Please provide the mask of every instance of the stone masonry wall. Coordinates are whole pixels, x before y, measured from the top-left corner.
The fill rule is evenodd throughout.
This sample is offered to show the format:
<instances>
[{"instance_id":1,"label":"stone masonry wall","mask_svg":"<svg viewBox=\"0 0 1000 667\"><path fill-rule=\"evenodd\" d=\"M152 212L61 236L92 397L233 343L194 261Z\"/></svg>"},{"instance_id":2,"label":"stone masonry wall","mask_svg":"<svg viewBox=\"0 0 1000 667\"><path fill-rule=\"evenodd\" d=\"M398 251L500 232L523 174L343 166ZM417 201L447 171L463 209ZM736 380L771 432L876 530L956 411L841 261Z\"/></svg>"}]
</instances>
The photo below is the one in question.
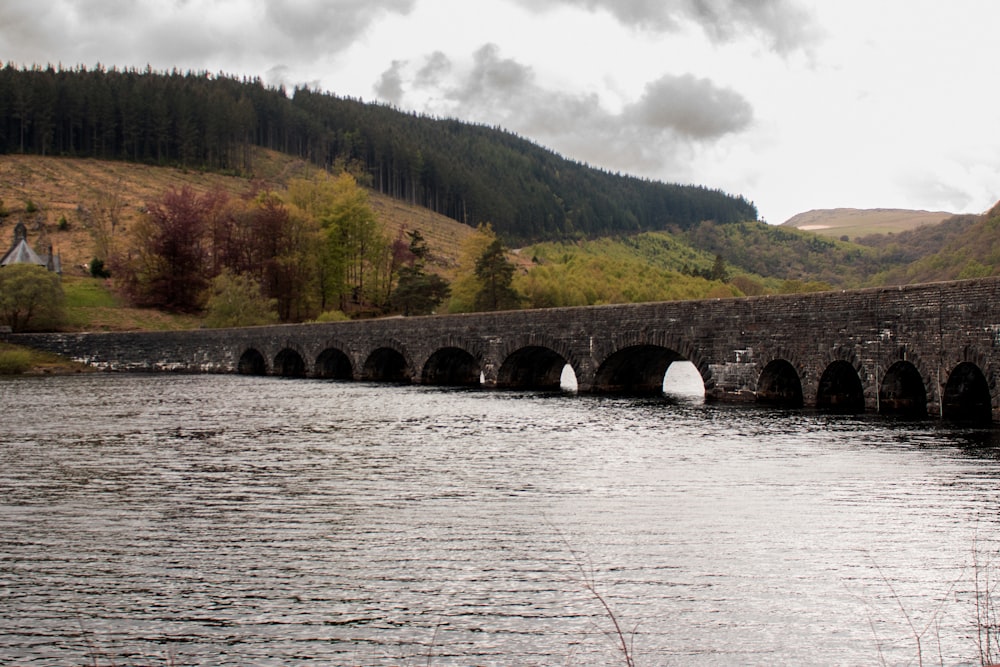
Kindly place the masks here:
<instances>
[{"instance_id":1,"label":"stone masonry wall","mask_svg":"<svg viewBox=\"0 0 1000 667\"><path fill-rule=\"evenodd\" d=\"M984 279L902 287L807 294L407 318L398 317L362 321L177 332L4 335L9 341L54 352L112 371L236 372L241 355L251 347L263 355L272 373L276 356L285 349L299 353L311 374L321 352L332 347L348 355L357 376L374 350L386 347L401 353L416 379L432 354L446 347L466 350L480 365L488 386L495 382L500 365L515 351L534 346L553 350L574 368L581 391L591 390L598 367L614 352L636 346L667 348L692 361L702 373L709 398L733 401L753 398L763 369L773 360L787 360L799 375L806 404L813 403L823 371L834 361L846 361L859 372L868 407L876 407L881 380L896 361L912 362L925 382L930 413L940 408L943 389L952 370L961 362L975 362L989 381L995 411L1000 333L1000 279Z\"/></svg>"}]
</instances>

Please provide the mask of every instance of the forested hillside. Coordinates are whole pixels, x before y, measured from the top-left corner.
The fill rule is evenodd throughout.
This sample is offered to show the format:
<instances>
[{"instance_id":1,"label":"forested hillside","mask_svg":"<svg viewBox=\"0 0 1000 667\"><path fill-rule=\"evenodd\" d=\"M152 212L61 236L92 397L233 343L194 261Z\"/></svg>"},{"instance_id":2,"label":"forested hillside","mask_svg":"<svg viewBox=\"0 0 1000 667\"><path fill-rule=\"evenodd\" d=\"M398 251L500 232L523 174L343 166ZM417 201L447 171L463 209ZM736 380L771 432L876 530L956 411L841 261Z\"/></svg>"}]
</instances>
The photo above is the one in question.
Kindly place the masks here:
<instances>
[{"instance_id":1,"label":"forested hillside","mask_svg":"<svg viewBox=\"0 0 1000 667\"><path fill-rule=\"evenodd\" d=\"M954 216L938 225L923 227L898 234L874 235L859 239L859 243L876 249L883 262L883 268L871 281L876 284L895 285L1000 275L1000 203L983 215L962 215Z\"/></svg>"},{"instance_id":2,"label":"forested hillside","mask_svg":"<svg viewBox=\"0 0 1000 667\"><path fill-rule=\"evenodd\" d=\"M10 64L0 71L0 152L123 160L253 175L253 146L277 150L337 171L344 167L373 189L424 207L475 227L487 221L510 243L690 227L707 219L722 224L758 219L756 208L748 200L703 187L672 185L601 171L566 159L538 145L500 129L402 113L392 108L305 89L286 91L267 87L258 79L239 79L222 75L91 68L18 68Z\"/></svg>"}]
</instances>

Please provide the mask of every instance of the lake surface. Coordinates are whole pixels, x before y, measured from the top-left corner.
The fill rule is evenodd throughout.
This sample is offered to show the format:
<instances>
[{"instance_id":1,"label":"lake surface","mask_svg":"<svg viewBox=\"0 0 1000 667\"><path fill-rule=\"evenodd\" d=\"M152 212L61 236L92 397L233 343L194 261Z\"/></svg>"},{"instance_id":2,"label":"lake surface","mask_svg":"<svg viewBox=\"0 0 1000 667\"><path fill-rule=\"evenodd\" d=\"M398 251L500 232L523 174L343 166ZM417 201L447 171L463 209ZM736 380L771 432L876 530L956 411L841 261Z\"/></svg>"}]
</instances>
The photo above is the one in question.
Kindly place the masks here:
<instances>
[{"instance_id":1,"label":"lake surface","mask_svg":"<svg viewBox=\"0 0 1000 667\"><path fill-rule=\"evenodd\" d=\"M690 400L656 400L459 390L259 377L99 374L60 378L0 379L0 592L0 663L24 665L625 665L614 623L618 621L637 665L837 665L977 663L976 575L997 581L1000 483L996 432L944 425L712 405Z\"/></svg>"}]
</instances>

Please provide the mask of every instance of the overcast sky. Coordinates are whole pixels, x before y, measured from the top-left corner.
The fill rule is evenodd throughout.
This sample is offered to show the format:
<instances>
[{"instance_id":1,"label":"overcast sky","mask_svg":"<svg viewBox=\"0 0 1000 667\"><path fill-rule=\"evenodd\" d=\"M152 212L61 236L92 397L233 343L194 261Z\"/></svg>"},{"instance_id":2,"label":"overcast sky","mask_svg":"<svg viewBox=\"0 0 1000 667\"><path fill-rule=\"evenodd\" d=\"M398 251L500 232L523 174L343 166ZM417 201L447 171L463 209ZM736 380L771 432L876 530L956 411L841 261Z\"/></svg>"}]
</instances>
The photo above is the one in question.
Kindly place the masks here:
<instances>
[{"instance_id":1,"label":"overcast sky","mask_svg":"<svg viewBox=\"0 0 1000 667\"><path fill-rule=\"evenodd\" d=\"M743 195L756 203L763 218L774 224L814 207L905 208L979 213L1000 200L1000 1L988 0L299 0L1 0L0 5L0 58L22 65L45 64L196 69L262 78L268 84L305 85L340 95L392 103L397 108L503 127L576 161L669 182L692 183Z\"/></svg>"}]
</instances>

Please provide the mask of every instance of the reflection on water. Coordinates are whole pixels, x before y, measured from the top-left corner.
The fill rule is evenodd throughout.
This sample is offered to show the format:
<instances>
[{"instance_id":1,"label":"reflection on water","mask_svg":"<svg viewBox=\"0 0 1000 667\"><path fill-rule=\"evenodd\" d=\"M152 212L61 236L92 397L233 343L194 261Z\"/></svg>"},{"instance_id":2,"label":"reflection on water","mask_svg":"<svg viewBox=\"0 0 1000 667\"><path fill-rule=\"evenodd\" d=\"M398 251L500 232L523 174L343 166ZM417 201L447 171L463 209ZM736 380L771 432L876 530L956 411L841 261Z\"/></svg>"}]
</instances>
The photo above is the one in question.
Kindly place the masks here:
<instances>
[{"instance_id":1,"label":"reflection on water","mask_svg":"<svg viewBox=\"0 0 1000 667\"><path fill-rule=\"evenodd\" d=\"M330 665L622 664L610 620L589 585L607 601L630 638L638 664L917 664L913 627L930 628L922 639L925 661L970 665L976 659L974 566L996 553L998 477L995 431L711 404L695 401L454 390L228 376L97 376L0 381L5 430L0 451L0 589L0 662L25 665L124 664Z\"/></svg>"}]
</instances>

